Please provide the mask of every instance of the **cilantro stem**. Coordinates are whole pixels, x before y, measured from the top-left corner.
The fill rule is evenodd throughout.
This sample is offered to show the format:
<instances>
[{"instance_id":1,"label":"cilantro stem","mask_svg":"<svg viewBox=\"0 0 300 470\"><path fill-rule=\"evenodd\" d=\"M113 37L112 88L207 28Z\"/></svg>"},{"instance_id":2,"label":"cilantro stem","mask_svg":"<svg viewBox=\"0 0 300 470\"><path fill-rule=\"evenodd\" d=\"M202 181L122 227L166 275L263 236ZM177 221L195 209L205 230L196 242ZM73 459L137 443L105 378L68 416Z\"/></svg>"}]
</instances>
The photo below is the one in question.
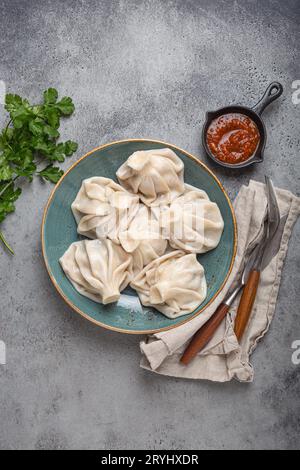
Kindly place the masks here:
<instances>
[{"instance_id":1,"label":"cilantro stem","mask_svg":"<svg viewBox=\"0 0 300 470\"><path fill-rule=\"evenodd\" d=\"M3 233L0 230L0 240L4 245L6 248L10 253L10 254L14 255L14 251L13 250L8 243L4 237Z\"/></svg>"},{"instance_id":2,"label":"cilantro stem","mask_svg":"<svg viewBox=\"0 0 300 470\"><path fill-rule=\"evenodd\" d=\"M5 185L0 192L0 197L4 194L6 190L10 187L19 176L17 176L14 178Z\"/></svg>"},{"instance_id":3,"label":"cilantro stem","mask_svg":"<svg viewBox=\"0 0 300 470\"><path fill-rule=\"evenodd\" d=\"M10 119L5 128L4 133L6 136L7 132L7 131L9 127L12 122L12 119Z\"/></svg>"},{"instance_id":4,"label":"cilantro stem","mask_svg":"<svg viewBox=\"0 0 300 470\"><path fill-rule=\"evenodd\" d=\"M5 137L7 136L7 132L9 127L12 122L12 119L10 119L6 126L4 131L4 135ZM6 141L7 144L11 151L12 150L13 150L10 144L9 145L7 138Z\"/></svg>"}]
</instances>

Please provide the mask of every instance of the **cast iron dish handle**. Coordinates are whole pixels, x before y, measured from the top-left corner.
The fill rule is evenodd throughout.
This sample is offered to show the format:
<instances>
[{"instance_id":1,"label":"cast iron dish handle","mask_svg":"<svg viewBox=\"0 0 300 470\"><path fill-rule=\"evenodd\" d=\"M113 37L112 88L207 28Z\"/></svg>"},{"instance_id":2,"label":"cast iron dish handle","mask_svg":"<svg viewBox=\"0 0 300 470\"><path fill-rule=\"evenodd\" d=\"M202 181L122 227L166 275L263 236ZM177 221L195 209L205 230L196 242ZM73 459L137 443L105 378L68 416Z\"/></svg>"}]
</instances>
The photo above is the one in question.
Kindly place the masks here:
<instances>
[{"instance_id":1,"label":"cast iron dish handle","mask_svg":"<svg viewBox=\"0 0 300 470\"><path fill-rule=\"evenodd\" d=\"M279 97L280 97L283 91L283 86L278 82L272 82L267 88L263 96L259 102L252 108L258 115L262 114L264 110L268 105Z\"/></svg>"}]
</instances>

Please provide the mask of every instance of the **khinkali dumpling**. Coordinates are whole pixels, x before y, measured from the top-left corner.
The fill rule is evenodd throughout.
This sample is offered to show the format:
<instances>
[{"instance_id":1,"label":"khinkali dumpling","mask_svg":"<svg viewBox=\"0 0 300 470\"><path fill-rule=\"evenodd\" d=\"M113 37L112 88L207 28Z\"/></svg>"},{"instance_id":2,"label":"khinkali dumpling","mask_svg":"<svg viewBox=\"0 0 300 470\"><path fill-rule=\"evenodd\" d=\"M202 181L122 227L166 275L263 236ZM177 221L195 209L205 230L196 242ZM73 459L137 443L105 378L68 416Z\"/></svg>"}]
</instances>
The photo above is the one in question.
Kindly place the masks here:
<instances>
[{"instance_id":1,"label":"khinkali dumpling","mask_svg":"<svg viewBox=\"0 0 300 470\"><path fill-rule=\"evenodd\" d=\"M65 273L77 291L81 294L97 302L105 304L117 301L120 297L120 293L128 284L132 277L132 258L130 254L126 253L120 245L117 245L108 239L97 240L86 240L72 243L60 260L61 265Z\"/></svg>"},{"instance_id":2,"label":"khinkali dumpling","mask_svg":"<svg viewBox=\"0 0 300 470\"><path fill-rule=\"evenodd\" d=\"M71 207L78 226L78 233L89 238L103 238L107 237L119 244L119 234L122 230L126 230L130 222L138 209L139 198L129 193L118 184L109 178L101 177L93 177L83 181L80 189Z\"/></svg>"},{"instance_id":3,"label":"khinkali dumpling","mask_svg":"<svg viewBox=\"0 0 300 470\"><path fill-rule=\"evenodd\" d=\"M184 192L184 183L183 179L184 165L182 161L173 151L168 148L154 150L140 151L135 151L117 171L117 176L120 183L124 188L138 195L143 203L149 206L152 205L157 206L163 204L168 204Z\"/></svg>"},{"instance_id":4,"label":"khinkali dumpling","mask_svg":"<svg viewBox=\"0 0 300 470\"><path fill-rule=\"evenodd\" d=\"M169 318L175 318L193 312L203 301L207 294L207 289L203 266L198 262L195 254L188 254L181 251L173 251L155 260L145 267L142 272L135 277L131 283L131 287L137 291L142 304L146 306L152 306Z\"/></svg>"},{"instance_id":5,"label":"khinkali dumpling","mask_svg":"<svg viewBox=\"0 0 300 470\"><path fill-rule=\"evenodd\" d=\"M169 238L169 243L173 248L187 251L193 253L204 253L216 247L219 243L224 227L224 222L217 204L210 200L206 192L188 185L186 185L186 192L175 200L171 205L161 212L161 225L163 229L164 236Z\"/></svg>"},{"instance_id":6,"label":"khinkali dumpling","mask_svg":"<svg viewBox=\"0 0 300 470\"><path fill-rule=\"evenodd\" d=\"M143 267L155 259L161 256L165 253L168 243L162 236L159 221L152 210L144 205L140 204L138 212L130 224L127 231L122 232L120 236L120 243L125 250L133 255L133 269L135 273L141 271Z\"/></svg>"}]
</instances>

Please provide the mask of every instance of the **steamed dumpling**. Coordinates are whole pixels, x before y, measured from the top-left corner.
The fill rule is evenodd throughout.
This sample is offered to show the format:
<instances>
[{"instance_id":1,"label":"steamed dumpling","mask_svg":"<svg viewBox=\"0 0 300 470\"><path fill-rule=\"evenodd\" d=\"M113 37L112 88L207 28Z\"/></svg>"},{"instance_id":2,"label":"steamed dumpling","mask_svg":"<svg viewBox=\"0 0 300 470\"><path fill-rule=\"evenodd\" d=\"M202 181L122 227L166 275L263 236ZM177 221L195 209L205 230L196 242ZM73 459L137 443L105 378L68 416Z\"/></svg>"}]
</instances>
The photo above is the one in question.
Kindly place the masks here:
<instances>
[{"instance_id":1,"label":"steamed dumpling","mask_svg":"<svg viewBox=\"0 0 300 470\"><path fill-rule=\"evenodd\" d=\"M128 230L122 233L120 237L120 243L125 250L133 255L133 268L134 272L140 272L144 266L148 264L155 259L161 256L165 253L168 243L162 236L159 222L152 211L147 206L140 204L138 212L130 224Z\"/></svg>"},{"instance_id":2,"label":"steamed dumpling","mask_svg":"<svg viewBox=\"0 0 300 470\"><path fill-rule=\"evenodd\" d=\"M203 266L198 262L195 254L187 254L181 251L173 251L155 260L143 269L143 271L135 277L131 283L131 287L137 291L142 304L146 306L152 306L169 318L175 318L193 312L203 301L207 294L207 289Z\"/></svg>"},{"instance_id":3,"label":"steamed dumpling","mask_svg":"<svg viewBox=\"0 0 300 470\"><path fill-rule=\"evenodd\" d=\"M82 185L71 207L76 221L78 224L78 233L89 238L103 238L107 237L119 244L119 234L122 230L126 230L130 222L138 209L138 197L131 194L111 179L102 177L93 177L83 181Z\"/></svg>"},{"instance_id":4,"label":"steamed dumpling","mask_svg":"<svg viewBox=\"0 0 300 470\"><path fill-rule=\"evenodd\" d=\"M72 243L60 260L61 265L65 273L77 291L81 294L97 302L105 304L117 301L120 297L120 293L128 284L132 277L132 256L126 253L120 245L117 245L107 238L102 240L86 240Z\"/></svg>"},{"instance_id":5,"label":"steamed dumpling","mask_svg":"<svg viewBox=\"0 0 300 470\"><path fill-rule=\"evenodd\" d=\"M161 214L161 223L165 237L169 238L169 243L173 248L187 251L193 253L204 253L215 248L219 243L223 231L224 225L223 219L219 209L216 203L211 202L207 194L202 190L186 185L186 190L185 194L179 197L167 208Z\"/></svg>"},{"instance_id":6,"label":"steamed dumpling","mask_svg":"<svg viewBox=\"0 0 300 470\"><path fill-rule=\"evenodd\" d=\"M117 172L117 176L120 183L124 188L138 195L143 203L149 206L151 205L156 206L170 203L184 192L184 183L183 179L184 165L180 158L171 149L165 148L156 150L138 151L134 152L120 168Z\"/></svg>"}]
</instances>

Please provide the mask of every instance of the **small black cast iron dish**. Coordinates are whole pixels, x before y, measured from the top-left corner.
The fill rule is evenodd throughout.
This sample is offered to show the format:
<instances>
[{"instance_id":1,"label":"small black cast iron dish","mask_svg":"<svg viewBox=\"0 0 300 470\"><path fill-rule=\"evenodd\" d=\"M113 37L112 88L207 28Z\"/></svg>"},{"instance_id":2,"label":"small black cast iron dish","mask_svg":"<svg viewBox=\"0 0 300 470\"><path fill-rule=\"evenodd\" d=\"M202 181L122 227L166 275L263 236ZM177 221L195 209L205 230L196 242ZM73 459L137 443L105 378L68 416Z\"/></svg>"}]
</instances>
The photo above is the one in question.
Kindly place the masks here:
<instances>
[{"instance_id":1,"label":"small black cast iron dish","mask_svg":"<svg viewBox=\"0 0 300 470\"><path fill-rule=\"evenodd\" d=\"M267 133L266 128L261 116L266 107L283 93L283 86L278 82L272 82L267 88L263 96L257 104L252 109L245 106L233 105L221 108L215 111L210 111L206 113L206 120L203 127L202 134L202 140L204 148L208 156L215 162L223 167L236 168L242 168L263 161L263 155L267 138ZM224 114L228 114L231 113L239 113L248 116L256 125L260 134L260 141L253 155L243 162L235 164L228 163L217 159L209 149L206 138L208 129L213 120Z\"/></svg>"}]
</instances>

